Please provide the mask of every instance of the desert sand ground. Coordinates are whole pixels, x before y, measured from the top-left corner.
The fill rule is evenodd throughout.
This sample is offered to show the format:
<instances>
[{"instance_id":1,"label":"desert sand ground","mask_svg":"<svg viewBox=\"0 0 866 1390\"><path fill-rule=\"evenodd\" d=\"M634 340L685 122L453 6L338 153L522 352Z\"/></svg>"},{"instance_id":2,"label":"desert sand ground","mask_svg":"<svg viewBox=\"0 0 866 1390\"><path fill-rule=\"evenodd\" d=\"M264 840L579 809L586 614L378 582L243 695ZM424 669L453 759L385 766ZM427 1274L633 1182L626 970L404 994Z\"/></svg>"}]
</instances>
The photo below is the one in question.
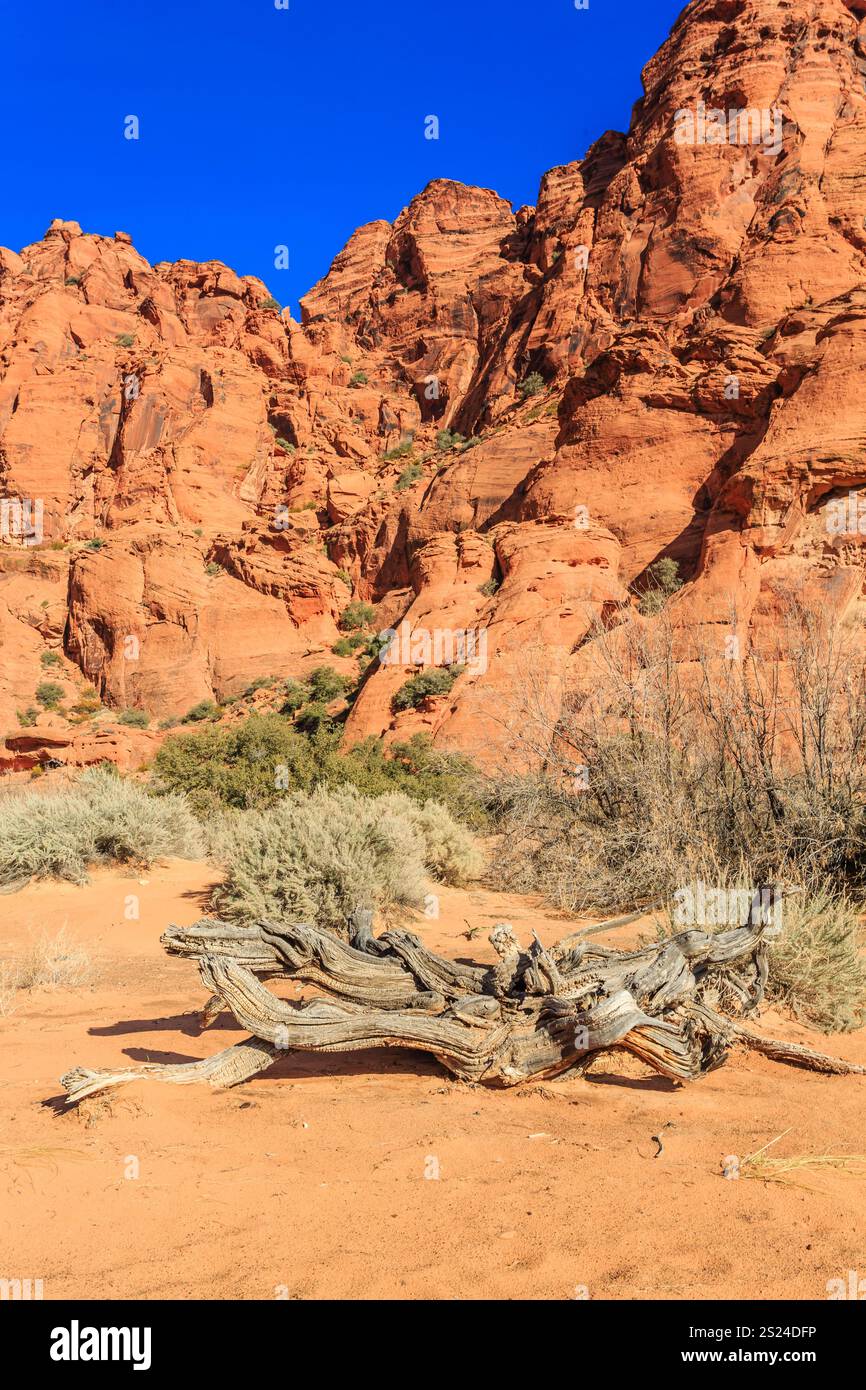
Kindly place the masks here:
<instances>
[{"instance_id":1,"label":"desert sand ground","mask_svg":"<svg viewBox=\"0 0 866 1390\"><path fill-rule=\"evenodd\" d=\"M21 992L15 1013L0 1021L0 1277L43 1278L45 1298L272 1298L575 1299L827 1298L827 1280L866 1270L863 1179L833 1171L795 1186L722 1178L721 1157L752 1152L791 1126L777 1153L857 1152L866 1149L866 1078L825 1078L744 1054L691 1087L676 1087L618 1052L598 1061L591 1072L516 1091L491 1091L454 1083L433 1059L406 1051L288 1056L270 1072L231 1092L137 1083L76 1111L64 1107L58 1077L70 1066L201 1059L243 1035L228 1016L202 1034L196 1013L205 999L193 963L166 958L158 938L169 922L190 923L204 912L213 869L172 860L140 877L113 870L94 872L90 885L39 884L0 899L3 958L25 951L31 938L63 927L93 953L94 978L86 987ZM534 901L494 892L443 890L441 920L414 926L434 948L468 958L491 959L486 933L497 920L510 920L525 941L532 926L547 943L573 928ZM789 1020L765 1014L762 1029L866 1062L866 1031L829 1040ZM123 918L129 894L140 898L140 920ZM609 938L622 947L637 940L632 927ZM662 1156L650 1138L668 1121Z\"/></svg>"}]
</instances>

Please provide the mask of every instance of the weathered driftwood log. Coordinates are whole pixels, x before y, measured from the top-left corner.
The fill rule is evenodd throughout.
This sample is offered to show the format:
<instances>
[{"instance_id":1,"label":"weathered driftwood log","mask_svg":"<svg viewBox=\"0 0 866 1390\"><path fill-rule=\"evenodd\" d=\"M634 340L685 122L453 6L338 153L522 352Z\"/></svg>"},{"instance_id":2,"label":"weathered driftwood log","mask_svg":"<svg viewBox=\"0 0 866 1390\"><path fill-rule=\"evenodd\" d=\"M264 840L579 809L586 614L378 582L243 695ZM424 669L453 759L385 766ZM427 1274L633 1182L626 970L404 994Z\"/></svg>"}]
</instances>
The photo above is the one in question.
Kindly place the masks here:
<instances>
[{"instance_id":1,"label":"weathered driftwood log","mask_svg":"<svg viewBox=\"0 0 866 1390\"><path fill-rule=\"evenodd\" d=\"M410 932L394 929L374 938L369 913L355 913L346 938L305 925L258 924L243 928L208 919L188 928L171 927L161 940L169 953L197 960L209 998L203 1013L203 1027L226 1008L253 1037L203 1062L167 1066L150 1065L110 1072L77 1068L62 1078L71 1100L138 1078L232 1086L269 1067L280 1054L294 1050L332 1052L396 1046L433 1053L451 1073L467 1081L511 1085L552 1076L588 1061L597 1051L617 1047L635 1054L662 1075L680 1081L694 1080L722 1062L737 1042L779 1059L835 1074L864 1073L866 1069L801 1047L759 1037L736 1020L755 1011L763 998L767 976L767 928L763 923L714 934L690 929L670 939L628 952L606 949L576 935L546 950L537 938L524 951L507 924L499 924L489 937L499 958L493 966L462 963L433 954ZM315 986L331 997L288 1003L269 992L261 979L284 977Z\"/></svg>"}]
</instances>

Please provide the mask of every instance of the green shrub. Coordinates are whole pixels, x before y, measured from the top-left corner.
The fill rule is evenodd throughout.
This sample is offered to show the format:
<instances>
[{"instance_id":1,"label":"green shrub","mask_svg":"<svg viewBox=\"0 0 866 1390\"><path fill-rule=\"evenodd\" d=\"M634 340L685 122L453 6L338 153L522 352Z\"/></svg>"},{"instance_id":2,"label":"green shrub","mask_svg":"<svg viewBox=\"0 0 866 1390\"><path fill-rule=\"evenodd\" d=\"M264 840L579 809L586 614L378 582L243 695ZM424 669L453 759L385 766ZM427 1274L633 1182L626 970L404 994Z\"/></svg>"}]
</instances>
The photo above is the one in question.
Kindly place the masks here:
<instances>
[{"instance_id":1,"label":"green shrub","mask_svg":"<svg viewBox=\"0 0 866 1390\"><path fill-rule=\"evenodd\" d=\"M82 277L79 275L72 275L67 277L64 282L66 286L72 286L80 284Z\"/></svg>"},{"instance_id":2,"label":"green shrub","mask_svg":"<svg viewBox=\"0 0 866 1390\"><path fill-rule=\"evenodd\" d=\"M128 708L119 713L118 722L125 726L143 729L149 727L150 719L146 712L140 709Z\"/></svg>"},{"instance_id":3,"label":"green shrub","mask_svg":"<svg viewBox=\"0 0 866 1390\"><path fill-rule=\"evenodd\" d=\"M344 632L351 632L370 627L375 620L376 614L375 608L368 603L360 600L354 600L346 606L340 617L339 624Z\"/></svg>"},{"instance_id":4,"label":"green shrub","mask_svg":"<svg viewBox=\"0 0 866 1390\"><path fill-rule=\"evenodd\" d=\"M423 469L419 464L413 463L401 472L396 481L395 486L397 491L402 491L409 488L423 476Z\"/></svg>"},{"instance_id":5,"label":"green shrub","mask_svg":"<svg viewBox=\"0 0 866 1390\"><path fill-rule=\"evenodd\" d=\"M308 736L286 718L270 715L254 716L231 728L175 735L165 741L154 762L155 789L160 792L186 792L197 815L209 815L218 808L264 808L276 804L288 790L310 791L317 786L353 786L368 797L398 790L417 801L436 800L445 804L454 816L476 829L487 825L478 774L465 755L436 750L427 734L419 734L386 750L381 740L372 736L343 752L340 747L340 731L328 725Z\"/></svg>"},{"instance_id":6,"label":"green shrub","mask_svg":"<svg viewBox=\"0 0 866 1390\"><path fill-rule=\"evenodd\" d=\"M413 444L411 440L403 442L392 449L384 453L383 458L385 462L395 461L412 455Z\"/></svg>"},{"instance_id":7,"label":"green shrub","mask_svg":"<svg viewBox=\"0 0 866 1390\"><path fill-rule=\"evenodd\" d=\"M332 652L336 655L343 657L350 657L360 648L369 646L369 637L364 632L355 632L341 638L332 646Z\"/></svg>"},{"instance_id":8,"label":"green shrub","mask_svg":"<svg viewBox=\"0 0 866 1390\"><path fill-rule=\"evenodd\" d=\"M314 735L328 730L333 727L334 722L328 710L327 704L321 701L311 701L297 715L295 721L297 728L307 734Z\"/></svg>"},{"instance_id":9,"label":"green shrub","mask_svg":"<svg viewBox=\"0 0 866 1390\"><path fill-rule=\"evenodd\" d=\"M524 400L539 394L545 389L545 383L543 377L537 372L532 372L521 382L518 389L521 399Z\"/></svg>"},{"instance_id":10,"label":"green shrub","mask_svg":"<svg viewBox=\"0 0 866 1390\"><path fill-rule=\"evenodd\" d=\"M409 798L393 793L381 798L366 798L352 789L333 790L321 787L311 794L291 793L275 809L231 817L214 832L213 851L226 868L225 881L215 893L215 905L220 914L232 920L308 921L319 927L343 930L352 911L363 906L392 917L408 907L418 907L423 903L427 874L438 870L454 881L477 869L479 861L466 830L454 824L442 806L423 813Z\"/></svg>"},{"instance_id":11,"label":"green shrub","mask_svg":"<svg viewBox=\"0 0 866 1390\"><path fill-rule=\"evenodd\" d=\"M294 681L288 681L285 687L285 700L280 712L284 714L293 714L310 700L310 690L307 685Z\"/></svg>"},{"instance_id":12,"label":"green shrub","mask_svg":"<svg viewBox=\"0 0 866 1390\"><path fill-rule=\"evenodd\" d=\"M40 654L40 663L45 667L53 667L61 664L61 659L59 654L54 651L46 651Z\"/></svg>"},{"instance_id":13,"label":"green shrub","mask_svg":"<svg viewBox=\"0 0 866 1390\"><path fill-rule=\"evenodd\" d=\"M296 453L296 446L292 444L280 436L277 436L275 442L285 452L292 453Z\"/></svg>"},{"instance_id":14,"label":"green shrub","mask_svg":"<svg viewBox=\"0 0 866 1390\"><path fill-rule=\"evenodd\" d=\"M271 806L288 789L311 789L316 783L316 761L309 742L295 731L290 722L276 715L257 715L229 729L211 729L204 733L176 735L165 740L154 761L155 790L161 793L186 792L197 815L208 815L221 807L240 809Z\"/></svg>"},{"instance_id":15,"label":"green shrub","mask_svg":"<svg viewBox=\"0 0 866 1390\"><path fill-rule=\"evenodd\" d=\"M353 373L348 384L353 388L368 385L368 378L366 372L362 370L358 370Z\"/></svg>"},{"instance_id":16,"label":"green shrub","mask_svg":"<svg viewBox=\"0 0 866 1390\"><path fill-rule=\"evenodd\" d=\"M135 334L125 333L116 336L116 345L126 348L130 348L135 344Z\"/></svg>"},{"instance_id":17,"label":"green shrub","mask_svg":"<svg viewBox=\"0 0 866 1390\"><path fill-rule=\"evenodd\" d=\"M9 885L33 877L56 877L83 883L89 865L114 861L147 864L162 856L197 857L203 850L200 831L189 807L181 796L153 797L143 788L100 769L83 774L74 787L44 796L30 792L0 798L0 885Z\"/></svg>"},{"instance_id":18,"label":"green shrub","mask_svg":"<svg viewBox=\"0 0 866 1390\"><path fill-rule=\"evenodd\" d=\"M449 693L463 668L455 666L448 668L434 668L420 673L403 684L392 698L392 709L395 713L411 708L416 708L427 698Z\"/></svg>"},{"instance_id":19,"label":"green shrub","mask_svg":"<svg viewBox=\"0 0 866 1390\"><path fill-rule=\"evenodd\" d=\"M494 577L492 577L479 587L479 592L486 597L490 597L496 594L500 586L500 581Z\"/></svg>"},{"instance_id":20,"label":"green shrub","mask_svg":"<svg viewBox=\"0 0 866 1390\"><path fill-rule=\"evenodd\" d=\"M105 547L105 541L101 538L96 537L89 539L86 543L86 548L92 551L98 551Z\"/></svg>"},{"instance_id":21,"label":"green shrub","mask_svg":"<svg viewBox=\"0 0 866 1390\"><path fill-rule=\"evenodd\" d=\"M312 700L326 704L344 696L349 685L349 681L329 666L321 666L314 669L310 674L307 682Z\"/></svg>"},{"instance_id":22,"label":"green shrub","mask_svg":"<svg viewBox=\"0 0 866 1390\"><path fill-rule=\"evenodd\" d=\"M35 696L38 703L47 709L56 709L64 693L61 686L53 682L42 682L36 687Z\"/></svg>"},{"instance_id":23,"label":"green shrub","mask_svg":"<svg viewBox=\"0 0 866 1390\"><path fill-rule=\"evenodd\" d=\"M647 569L648 585L641 594L639 600L639 610L643 616L653 616L659 613L673 593L683 586L678 574L678 564L669 557L665 557L651 564Z\"/></svg>"},{"instance_id":24,"label":"green shrub","mask_svg":"<svg viewBox=\"0 0 866 1390\"><path fill-rule=\"evenodd\" d=\"M39 712L31 706L24 710L16 712L16 717L20 726L25 727L31 727L37 724L39 716Z\"/></svg>"},{"instance_id":25,"label":"green shrub","mask_svg":"<svg viewBox=\"0 0 866 1390\"><path fill-rule=\"evenodd\" d=\"M205 573L210 577L216 577L222 573L222 567L215 562L208 562L205 567Z\"/></svg>"},{"instance_id":26,"label":"green shrub","mask_svg":"<svg viewBox=\"0 0 866 1390\"><path fill-rule=\"evenodd\" d=\"M278 312L281 310L281 306L277 300L271 296L269 296L259 304L259 308L265 310L273 310Z\"/></svg>"},{"instance_id":27,"label":"green shrub","mask_svg":"<svg viewBox=\"0 0 866 1390\"><path fill-rule=\"evenodd\" d=\"M351 589L353 588L353 581L349 573L342 569L337 569L337 578Z\"/></svg>"},{"instance_id":28,"label":"green shrub","mask_svg":"<svg viewBox=\"0 0 866 1390\"><path fill-rule=\"evenodd\" d=\"M219 720L221 712L220 707L211 700L203 700L189 710L182 718L181 723L190 723Z\"/></svg>"},{"instance_id":29,"label":"green shrub","mask_svg":"<svg viewBox=\"0 0 866 1390\"><path fill-rule=\"evenodd\" d=\"M244 695L245 698L249 698L261 689L269 689L275 687L279 682L279 678L275 676L258 677L245 688Z\"/></svg>"},{"instance_id":30,"label":"green shrub","mask_svg":"<svg viewBox=\"0 0 866 1390\"><path fill-rule=\"evenodd\" d=\"M465 442L464 436L457 432L452 432L449 428L444 428L438 432L436 440L436 448L443 452L446 452Z\"/></svg>"}]
</instances>

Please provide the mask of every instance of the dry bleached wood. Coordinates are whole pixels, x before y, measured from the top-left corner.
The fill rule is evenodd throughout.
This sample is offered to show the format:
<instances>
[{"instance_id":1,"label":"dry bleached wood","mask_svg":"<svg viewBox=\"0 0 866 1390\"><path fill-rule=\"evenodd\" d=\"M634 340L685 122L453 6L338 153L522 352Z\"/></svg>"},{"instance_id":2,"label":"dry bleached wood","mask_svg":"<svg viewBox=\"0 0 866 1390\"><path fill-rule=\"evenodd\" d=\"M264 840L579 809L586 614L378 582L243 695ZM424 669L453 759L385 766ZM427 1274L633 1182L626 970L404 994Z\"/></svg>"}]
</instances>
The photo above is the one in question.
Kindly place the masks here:
<instances>
[{"instance_id":1,"label":"dry bleached wood","mask_svg":"<svg viewBox=\"0 0 866 1390\"><path fill-rule=\"evenodd\" d=\"M226 1007L253 1036L203 1062L172 1065L149 1064L116 1071L71 1070L62 1080L71 1101L128 1081L147 1078L181 1084L201 1082L220 1087L236 1085L270 1066L283 1052L295 1050L333 1052L392 1046L429 1052L461 1079L507 1086L552 1076L589 1060L600 1049L621 1048L636 1055L661 1074L679 1081L694 1080L722 1062L736 1043L778 1059L834 1074L863 1073L866 1069L797 1045L759 1037L737 1021L758 1008L766 985L769 928L762 923L717 933L692 930L628 953L604 948L576 935L545 949L537 938L523 950L507 923L495 927L490 938L499 959L491 966L460 963L431 953L413 933L398 929L373 937L370 913L358 911L349 922L348 939L310 926L262 922L244 928L208 919L188 928L171 927L161 940L169 953L197 960L209 996L201 1021L205 1027ZM329 997L298 1003L278 999L261 981L280 976L313 985Z\"/></svg>"}]
</instances>

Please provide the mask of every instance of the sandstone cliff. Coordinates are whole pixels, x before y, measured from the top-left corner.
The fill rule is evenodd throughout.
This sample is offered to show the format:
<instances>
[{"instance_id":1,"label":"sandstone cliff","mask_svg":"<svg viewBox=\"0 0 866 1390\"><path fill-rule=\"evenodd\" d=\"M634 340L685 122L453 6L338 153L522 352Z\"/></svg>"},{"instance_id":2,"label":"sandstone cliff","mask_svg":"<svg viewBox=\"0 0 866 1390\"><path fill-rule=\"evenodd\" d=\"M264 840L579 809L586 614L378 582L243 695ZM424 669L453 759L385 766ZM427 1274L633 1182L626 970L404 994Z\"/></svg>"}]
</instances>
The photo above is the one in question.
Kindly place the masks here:
<instances>
[{"instance_id":1,"label":"sandstone cliff","mask_svg":"<svg viewBox=\"0 0 866 1390\"><path fill-rule=\"evenodd\" d=\"M177 716L202 699L226 700L262 676L297 677L325 661L349 672L353 661L330 656L350 594L375 603L380 627L485 632L486 660L470 664L447 695L395 716L389 704L412 662L370 669L349 719L350 736L427 728L439 742L478 751L490 741L489 698L505 692L526 656L558 680L592 665L592 624L634 603L652 561L671 556L686 583L667 605L673 624L721 645L733 622L746 647L771 630L781 594L794 585L861 626L866 615L866 412L859 386L866 322L866 0L693 0L648 66L628 134L605 133L582 160L544 175L536 207L516 211L495 193L438 179L395 220L362 226L303 302L300 325L273 304L263 283L215 263L147 264L124 233L96 237L63 220L21 253L0 249L0 497L8 500L0 563L0 729L19 736L4 765L25 766L15 712L31 705L38 680L61 678L71 699L85 680L107 705ZM21 536L28 503L42 508L39 536ZM64 720L40 717L56 737Z\"/></svg>"}]
</instances>

